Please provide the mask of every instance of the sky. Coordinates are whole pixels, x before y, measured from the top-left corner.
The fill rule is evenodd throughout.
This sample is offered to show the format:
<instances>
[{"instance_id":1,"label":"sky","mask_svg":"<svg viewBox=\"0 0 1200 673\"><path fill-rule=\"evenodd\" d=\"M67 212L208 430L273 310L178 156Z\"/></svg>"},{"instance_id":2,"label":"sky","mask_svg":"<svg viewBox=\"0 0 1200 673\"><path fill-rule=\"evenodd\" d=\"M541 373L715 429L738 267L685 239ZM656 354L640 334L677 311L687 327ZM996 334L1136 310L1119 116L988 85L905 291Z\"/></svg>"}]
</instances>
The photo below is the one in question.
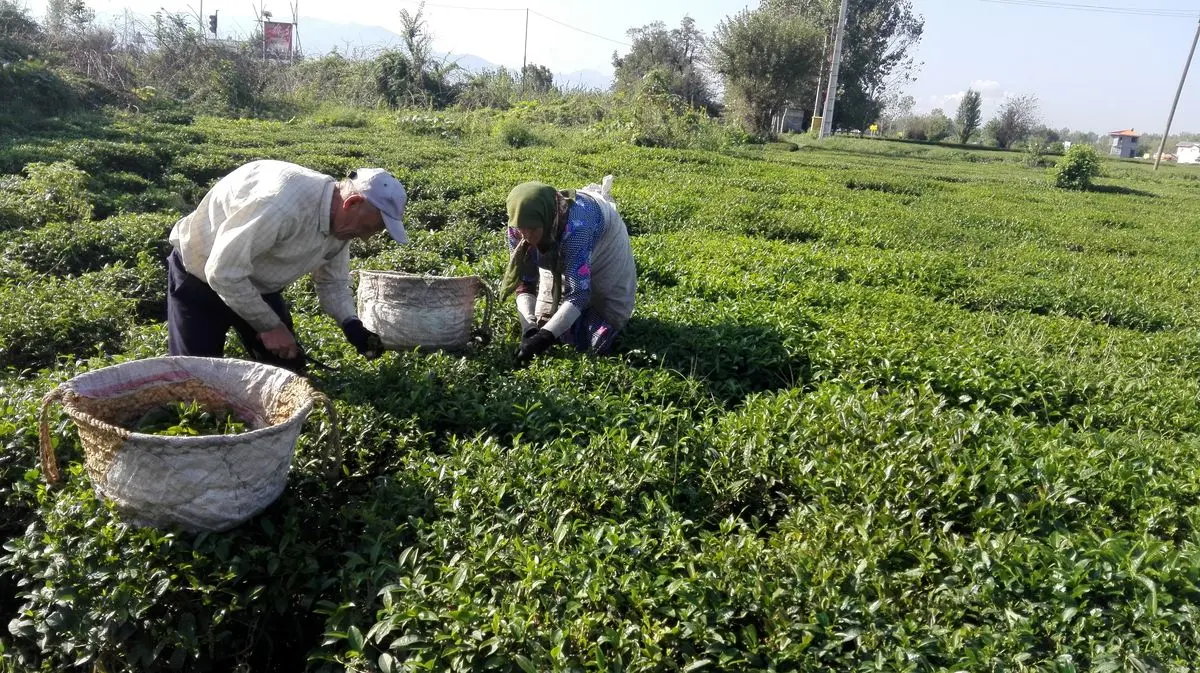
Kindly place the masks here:
<instances>
[{"instance_id":1,"label":"sky","mask_svg":"<svg viewBox=\"0 0 1200 673\"><path fill-rule=\"evenodd\" d=\"M1159 134L1163 128L1196 27L1196 18L1123 14L1043 6L1069 4L1200 13L1196 0L911 0L925 21L924 36L914 55L921 64L915 81L903 87L915 99L918 112L940 107L951 115L968 86L983 92L985 117L990 117L1008 95L1036 95L1042 121L1052 127L1103 132L1128 128ZM684 15L690 15L701 29L710 33L723 18L757 2L718 0L443 0L424 7L438 51L475 55L497 64L520 67L524 42L526 11L529 7L528 60L561 72L589 69L610 73L613 50L625 51L626 30L658 20L675 27ZM299 0L301 42L306 17L399 30L399 9L416 10L417 3L403 0L340 0L336 3ZM161 7L173 11L199 13L201 0L88 0L100 15L115 15L126 9L148 15ZM1172 130L1200 132L1200 67L1190 72ZM254 16L251 0L203 0L203 15L220 9L223 27L239 25L235 17ZM277 19L292 16L287 0L262 0ZM44 1L29 4L35 15L44 11Z\"/></svg>"}]
</instances>

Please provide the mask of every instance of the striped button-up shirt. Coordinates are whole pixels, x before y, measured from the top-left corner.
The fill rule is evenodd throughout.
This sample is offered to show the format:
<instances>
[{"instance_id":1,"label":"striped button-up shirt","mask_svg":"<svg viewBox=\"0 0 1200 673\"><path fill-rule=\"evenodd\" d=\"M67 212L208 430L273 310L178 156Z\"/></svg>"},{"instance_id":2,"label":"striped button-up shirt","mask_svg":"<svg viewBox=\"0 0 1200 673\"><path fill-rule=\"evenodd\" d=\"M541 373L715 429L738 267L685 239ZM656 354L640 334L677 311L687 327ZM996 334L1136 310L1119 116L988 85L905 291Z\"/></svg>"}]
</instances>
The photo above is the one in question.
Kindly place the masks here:
<instances>
[{"instance_id":1,"label":"striped button-up shirt","mask_svg":"<svg viewBox=\"0 0 1200 673\"><path fill-rule=\"evenodd\" d=\"M176 222L169 239L180 253L185 270L205 281L230 308L261 333L281 325L281 320L260 295L280 291L305 274L310 273L323 309L340 324L356 314L350 286L348 242L333 237L330 230L330 209L336 181L328 176L288 162L263 160L246 164L221 179L205 196L195 211Z\"/></svg>"}]
</instances>

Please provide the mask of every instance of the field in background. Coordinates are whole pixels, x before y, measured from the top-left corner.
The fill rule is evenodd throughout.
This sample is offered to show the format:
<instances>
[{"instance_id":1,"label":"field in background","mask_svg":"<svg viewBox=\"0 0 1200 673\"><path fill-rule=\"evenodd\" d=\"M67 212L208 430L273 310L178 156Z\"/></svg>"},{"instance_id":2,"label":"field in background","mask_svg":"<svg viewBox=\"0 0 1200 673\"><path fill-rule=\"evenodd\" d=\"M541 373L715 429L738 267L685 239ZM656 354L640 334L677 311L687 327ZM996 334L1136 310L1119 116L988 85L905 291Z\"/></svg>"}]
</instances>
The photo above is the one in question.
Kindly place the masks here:
<instances>
[{"instance_id":1,"label":"field in background","mask_svg":"<svg viewBox=\"0 0 1200 673\"><path fill-rule=\"evenodd\" d=\"M151 122L139 117L71 122L0 143L0 174L19 175L28 163L70 160L86 174L81 190L98 221L37 221L34 178L1 180L0 223L0 381L1 613L0 669L133 668L281 670L347 666L355 670L1190 670L1200 651L1200 302L1200 171L1110 161L1096 191L1078 193L1049 188L1044 170L1025 168L1018 154L846 139L715 152L633 148L581 133L544 130L518 150L452 117L367 115L346 128L328 120ZM342 476L326 480L318 447L325 418L311 420L286 493L266 513L226 535L196 535L127 528L90 492L73 427L60 417L54 427L59 456L72 465L67 487L46 491L36 469L36 411L41 395L73 374L124 359L165 354L165 236L173 221L222 174L255 157L291 160L338 177L359 166L389 167L409 187L411 247L354 244L356 267L500 277L505 194L515 184L532 178L571 188L615 174L614 195L630 228L640 273L638 309L614 356L595 360L559 350L525 370L514 368L515 328L503 321L493 343L467 354L392 353L376 364L357 359L304 281L289 291L304 347L340 370L319 383L336 398L348 451Z\"/></svg>"}]
</instances>

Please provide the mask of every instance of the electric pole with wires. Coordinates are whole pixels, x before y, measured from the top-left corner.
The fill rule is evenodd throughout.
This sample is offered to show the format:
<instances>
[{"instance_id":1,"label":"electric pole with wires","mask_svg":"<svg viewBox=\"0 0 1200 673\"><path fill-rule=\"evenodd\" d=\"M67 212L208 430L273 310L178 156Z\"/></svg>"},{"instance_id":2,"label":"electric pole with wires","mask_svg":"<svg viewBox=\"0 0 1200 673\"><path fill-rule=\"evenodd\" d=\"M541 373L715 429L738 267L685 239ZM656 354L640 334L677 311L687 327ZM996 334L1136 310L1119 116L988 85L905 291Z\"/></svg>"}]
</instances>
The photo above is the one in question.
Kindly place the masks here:
<instances>
[{"instance_id":1,"label":"electric pole with wires","mask_svg":"<svg viewBox=\"0 0 1200 673\"><path fill-rule=\"evenodd\" d=\"M1170 111L1167 122L1160 145L1155 157L1154 170L1158 169L1163 154L1173 121L1173 119L1194 54L1196 49L1197 43L1200 39L1200 21L1198 21L1196 33L1188 56L1182 74Z\"/></svg>"}]
</instances>

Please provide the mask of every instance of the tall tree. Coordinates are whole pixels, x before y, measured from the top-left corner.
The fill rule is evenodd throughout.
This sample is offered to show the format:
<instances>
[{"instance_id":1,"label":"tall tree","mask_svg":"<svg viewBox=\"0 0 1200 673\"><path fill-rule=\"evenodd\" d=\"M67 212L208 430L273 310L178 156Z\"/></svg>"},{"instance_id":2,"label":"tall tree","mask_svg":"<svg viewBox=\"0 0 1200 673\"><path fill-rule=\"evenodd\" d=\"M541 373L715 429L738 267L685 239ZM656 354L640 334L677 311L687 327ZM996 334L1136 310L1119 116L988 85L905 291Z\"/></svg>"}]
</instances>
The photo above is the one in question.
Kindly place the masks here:
<instances>
[{"instance_id":1,"label":"tall tree","mask_svg":"<svg viewBox=\"0 0 1200 673\"><path fill-rule=\"evenodd\" d=\"M889 91L914 78L917 66L911 52L923 35L924 19L913 11L912 0L849 0L847 21L839 79L839 89L834 124L841 127L864 128L878 119L885 105ZM761 7L786 16L798 16L825 30L836 25L841 0L761 0ZM811 98L813 91L809 82L803 102Z\"/></svg>"},{"instance_id":2,"label":"tall tree","mask_svg":"<svg viewBox=\"0 0 1200 673\"><path fill-rule=\"evenodd\" d=\"M1008 148L1018 141L1026 139L1038 120L1037 114L1038 102L1036 96L1028 95L1010 98L1003 104L997 117L988 124L991 135L999 147Z\"/></svg>"},{"instance_id":3,"label":"tall tree","mask_svg":"<svg viewBox=\"0 0 1200 673\"><path fill-rule=\"evenodd\" d=\"M522 72L522 86L525 91L532 94L545 94L554 91L555 87L554 85L553 74L548 67L532 63L528 63L524 68Z\"/></svg>"},{"instance_id":4,"label":"tall tree","mask_svg":"<svg viewBox=\"0 0 1200 673\"><path fill-rule=\"evenodd\" d=\"M972 89L968 89L959 105L955 118L958 127L959 143L964 144L968 143L970 139L979 129L982 119L982 98L980 92Z\"/></svg>"},{"instance_id":5,"label":"tall tree","mask_svg":"<svg viewBox=\"0 0 1200 673\"><path fill-rule=\"evenodd\" d=\"M744 10L720 22L713 38L711 58L714 69L723 79L727 100L748 130L761 135L769 135L772 115L790 100L794 100L814 76L820 57L822 33L807 21L797 17L785 17L763 10Z\"/></svg>"},{"instance_id":6,"label":"tall tree","mask_svg":"<svg viewBox=\"0 0 1200 673\"><path fill-rule=\"evenodd\" d=\"M700 64L704 51L706 40L691 17L685 16L679 28L668 30L663 22L655 22L639 28L629 29L628 34L632 44L628 53L623 56L613 53L614 79L614 88L619 91L634 91L648 74L656 70L666 72L669 78L669 90L694 107L710 107L713 102L713 96Z\"/></svg>"},{"instance_id":7,"label":"tall tree","mask_svg":"<svg viewBox=\"0 0 1200 673\"><path fill-rule=\"evenodd\" d=\"M49 0L46 7L45 26L48 33L52 36L58 38L73 32L79 32L85 29L91 24L95 17L94 11L89 8L84 0Z\"/></svg>"}]
</instances>

